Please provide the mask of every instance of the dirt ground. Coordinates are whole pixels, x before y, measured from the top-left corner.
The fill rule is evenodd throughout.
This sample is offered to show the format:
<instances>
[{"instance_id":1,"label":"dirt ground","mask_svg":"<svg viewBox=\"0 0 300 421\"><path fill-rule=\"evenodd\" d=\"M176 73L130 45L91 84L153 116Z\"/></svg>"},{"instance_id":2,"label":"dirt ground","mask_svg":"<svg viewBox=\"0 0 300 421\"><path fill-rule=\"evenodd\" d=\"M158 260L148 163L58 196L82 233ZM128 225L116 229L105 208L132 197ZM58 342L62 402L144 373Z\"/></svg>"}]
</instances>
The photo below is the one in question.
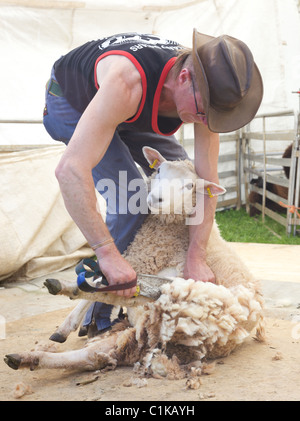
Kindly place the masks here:
<instances>
[{"instance_id":1,"label":"dirt ground","mask_svg":"<svg viewBox=\"0 0 300 421\"><path fill-rule=\"evenodd\" d=\"M3 362L4 354L33 349L37 344L48 343L48 339L75 304L65 297L55 297L48 294L42 286L43 279L37 279L25 284L1 284L0 296L1 314L3 320L0 344L0 401L98 401L114 403L125 401L143 402L147 401L156 402L173 401L180 402L223 401L298 401L300 397L300 268L299 260L300 246L287 246L252 244L233 244L236 250L248 265L257 278L261 280L266 301L266 343L258 343L251 337L228 357L216 361L215 368L211 374L201 376L201 386L197 389L189 389L186 384L186 379L174 380L147 378L143 383L139 382L131 367L122 367L115 370L101 373L78 372L67 370L24 370L14 371ZM65 344L57 344L58 351L80 348L86 341L73 333ZM73 269L54 275L61 279L74 279ZM20 398L16 398L14 392L21 387L26 387L26 393Z\"/></svg>"}]
</instances>

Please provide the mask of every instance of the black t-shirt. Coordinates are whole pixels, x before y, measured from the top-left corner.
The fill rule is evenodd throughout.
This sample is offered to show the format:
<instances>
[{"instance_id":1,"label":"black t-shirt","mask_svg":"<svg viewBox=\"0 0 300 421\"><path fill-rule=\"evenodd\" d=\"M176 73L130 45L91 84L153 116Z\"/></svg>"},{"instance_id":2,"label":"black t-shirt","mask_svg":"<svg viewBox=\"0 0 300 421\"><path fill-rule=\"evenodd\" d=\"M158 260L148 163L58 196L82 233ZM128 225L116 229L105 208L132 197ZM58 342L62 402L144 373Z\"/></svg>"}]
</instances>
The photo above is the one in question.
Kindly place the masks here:
<instances>
[{"instance_id":1,"label":"black t-shirt","mask_svg":"<svg viewBox=\"0 0 300 421\"><path fill-rule=\"evenodd\" d=\"M96 93L99 88L97 81L96 70L98 62L109 55L121 55L130 59L140 73L143 91L140 106L135 116L120 125L120 128L133 130L141 132L152 132L166 135L170 135L177 131L182 123L181 119L158 116L158 108L161 91L167 75L175 62L178 51L182 48L178 43L153 35L133 33L125 33L116 35L95 41L91 41L71 51L54 63L55 75L65 97L76 110L83 112Z\"/></svg>"}]
</instances>

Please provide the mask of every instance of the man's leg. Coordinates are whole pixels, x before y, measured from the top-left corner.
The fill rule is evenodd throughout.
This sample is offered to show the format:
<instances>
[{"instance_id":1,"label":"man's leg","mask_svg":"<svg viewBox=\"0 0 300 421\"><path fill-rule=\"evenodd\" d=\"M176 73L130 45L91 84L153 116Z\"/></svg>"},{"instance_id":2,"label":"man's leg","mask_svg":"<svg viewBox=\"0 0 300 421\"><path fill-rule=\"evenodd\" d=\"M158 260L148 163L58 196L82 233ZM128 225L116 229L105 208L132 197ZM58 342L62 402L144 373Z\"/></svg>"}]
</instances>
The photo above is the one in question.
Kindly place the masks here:
<instances>
[{"instance_id":1,"label":"man's leg","mask_svg":"<svg viewBox=\"0 0 300 421\"><path fill-rule=\"evenodd\" d=\"M99 192L106 200L107 205L106 218L106 223L111 234L120 253L123 253L132 240L148 214L148 210L146 201L147 193L146 185L136 165L128 148L116 132L113 139L100 163L94 168L92 172L96 188ZM94 319L96 326L91 326L91 331L104 331L112 325L111 317L113 306L97 302L92 305L88 311L85 319L83 325L89 327Z\"/></svg>"},{"instance_id":2,"label":"man's leg","mask_svg":"<svg viewBox=\"0 0 300 421\"><path fill-rule=\"evenodd\" d=\"M47 131L54 140L61 141L67 144L71 138L78 122L81 116L80 112L74 109L62 95L60 88L56 80L53 69L52 68L50 80L48 82L46 87L45 104L43 116L43 123Z\"/></svg>"}]
</instances>

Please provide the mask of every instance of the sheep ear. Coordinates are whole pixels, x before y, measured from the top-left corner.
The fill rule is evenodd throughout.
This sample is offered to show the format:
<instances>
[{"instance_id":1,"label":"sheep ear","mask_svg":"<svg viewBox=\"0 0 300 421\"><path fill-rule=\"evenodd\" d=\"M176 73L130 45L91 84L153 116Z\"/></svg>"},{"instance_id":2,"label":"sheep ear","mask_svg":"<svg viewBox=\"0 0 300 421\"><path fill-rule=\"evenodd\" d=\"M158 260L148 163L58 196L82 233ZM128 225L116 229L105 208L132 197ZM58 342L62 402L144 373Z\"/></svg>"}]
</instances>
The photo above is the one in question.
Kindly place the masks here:
<instances>
[{"instance_id":1,"label":"sheep ear","mask_svg":"<svg viewBox=\"0 0 300 421\"><path fill-rule=\"evenodd\" d=\"M208 181L204 180L204 194L208 195L211 197L218 196L223 194L226 193L226 189L219 185Z\"/></svg>"},{"instance_id":2,"label":"sheep ear","mask_svg":"<svg viewBox=\"0 0 300 421\"><path fill-rule=\"evenodd\" d=\"M145 157L149 164L150 168L157 169L158 169L161 164L167 160L156 150L150 147L146 146L144 147L143 148L143 153Z\"/></svg>"}]
</instances>

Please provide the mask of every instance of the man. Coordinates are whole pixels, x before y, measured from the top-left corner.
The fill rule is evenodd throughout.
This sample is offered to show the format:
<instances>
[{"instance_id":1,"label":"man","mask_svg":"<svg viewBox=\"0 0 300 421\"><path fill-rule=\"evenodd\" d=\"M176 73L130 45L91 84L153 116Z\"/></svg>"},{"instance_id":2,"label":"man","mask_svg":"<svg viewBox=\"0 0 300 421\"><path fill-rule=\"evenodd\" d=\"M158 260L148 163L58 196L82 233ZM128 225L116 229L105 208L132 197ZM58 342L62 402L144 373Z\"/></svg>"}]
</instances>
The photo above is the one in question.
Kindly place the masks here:
<instances>
[{"instance_id":1,"label":"man","mask_svg":"<svg viewBox=\"0 0 300 421\"><path fill-rule=\"evenodd\" d=\"M68 144L65 152L57 168L56 173L67 210L94 250L101 270L111 285L119 285L120 289L114 293L128 297L134 295L135 287L127 287L128 282L136 279L136 273L121 255L131 241L146 216L143 212L136 214L124 211L124 196L128 202L132 194L128 188L130 181L141 177L135 163L139 163L147 175L151 172L142 154L142 147L148 145L160 151L168 160L183 159L188 157L173 135L182 123L194 123L195 143L195 168L200 177L218 183L217 165L219 148L219 133L233 131L247 124L255 115L261 102L263 89L261 77L250 51L244 43L229 36L213 37L201 34L193 30L193 50L183 49L178 43L155 36L132 33L118 35L87 43L59 59L54 65L47 88L44 124L51 136ZM205 198L203 224L190 225L190 242L185 264L184 277L206 282L214 282L214 275L206 263L205 252L213 221L216 204L216 198ZM111 203L108 203L106 224L97 210L94 186L103 194L102 179L113 180L116 186L117 209L111 209ZM99 332L109 328L111 307L98 303L90 309L84 324L89 325L94 317ZM126 186L122 185L119 176L122 171L126 173Z\"/></svg>"}]
</instances>

